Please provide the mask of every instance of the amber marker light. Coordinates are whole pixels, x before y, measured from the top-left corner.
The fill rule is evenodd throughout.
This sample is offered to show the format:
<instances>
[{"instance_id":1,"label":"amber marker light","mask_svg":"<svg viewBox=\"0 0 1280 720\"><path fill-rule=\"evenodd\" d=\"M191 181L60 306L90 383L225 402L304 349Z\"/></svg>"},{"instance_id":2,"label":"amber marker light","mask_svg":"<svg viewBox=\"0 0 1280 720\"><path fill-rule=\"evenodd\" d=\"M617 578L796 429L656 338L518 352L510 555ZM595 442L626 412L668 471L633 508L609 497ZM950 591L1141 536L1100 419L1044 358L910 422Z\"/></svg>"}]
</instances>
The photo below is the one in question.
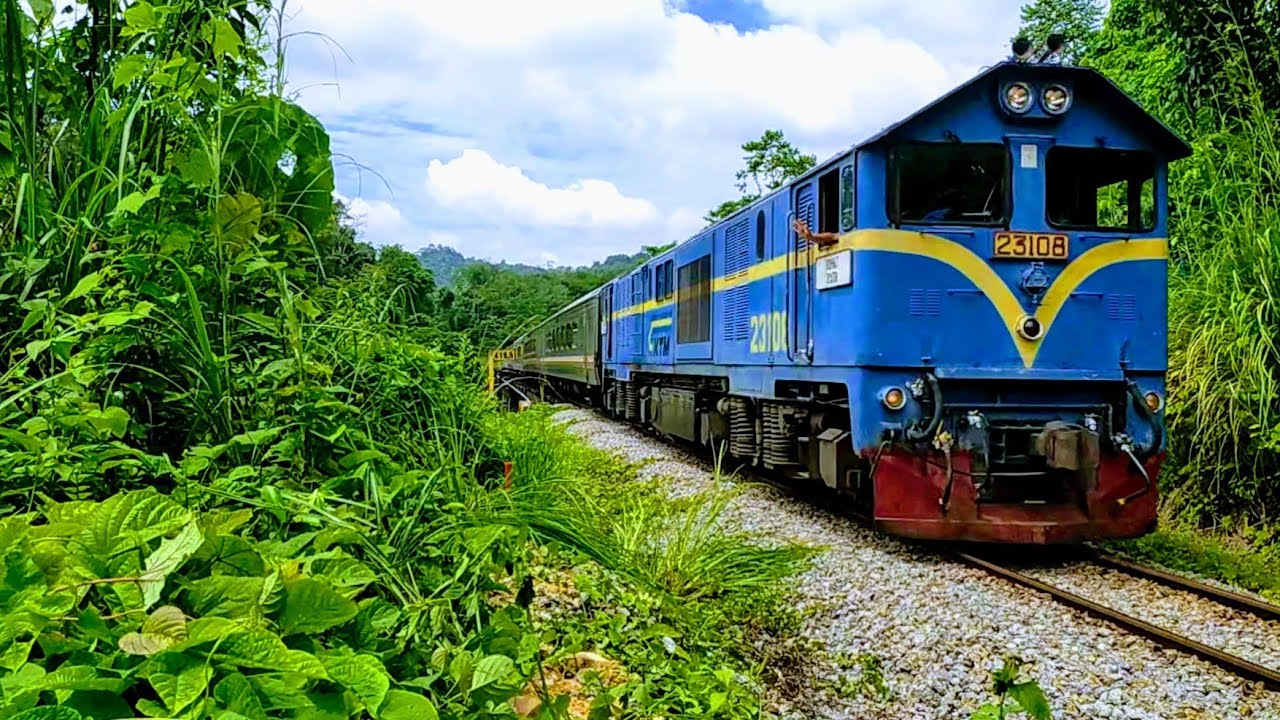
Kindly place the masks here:
<instances>
[{"instance_id":1,"label":"amber marker light","mask_svg":"<svg viewBox=\"0 0 1280 720\"><path fill-rule=\"evenodd\" d=\"M1163 399L1160 394L1153 392L1147 392L1144 396L1144 400L1146 405L1151 412L1159 412L1163 406Z\"/></svg>"},{"instance_id":2,"label":"amber marker light","mask_svg":"<svg viewBox=\"0 0 1280 720\"><path fill-rule=\"evenodd\" d=\"M902 409L905 405L906 400L905 393L900 388L894 387L884 392L882 399L884 404L888 409L896 411Z\"/></svg>"}]
</instances>

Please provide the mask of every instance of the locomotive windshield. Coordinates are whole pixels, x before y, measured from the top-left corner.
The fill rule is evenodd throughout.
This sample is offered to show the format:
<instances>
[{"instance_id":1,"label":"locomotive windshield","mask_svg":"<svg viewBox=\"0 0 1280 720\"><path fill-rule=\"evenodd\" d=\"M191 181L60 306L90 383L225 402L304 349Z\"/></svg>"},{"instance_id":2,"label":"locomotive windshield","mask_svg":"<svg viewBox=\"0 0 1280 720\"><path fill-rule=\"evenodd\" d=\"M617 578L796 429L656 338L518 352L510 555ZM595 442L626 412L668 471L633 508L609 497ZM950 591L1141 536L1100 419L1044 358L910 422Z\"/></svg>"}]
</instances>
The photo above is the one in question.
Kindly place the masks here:
<instances>
[{"instance_id":1,"label":"locomotive windshield","mask_svg":"<svg viewBox=\"0 0 1280 720\"><path fill-rule=\"evenodd\" d=\"M1000 144L916 143L899 146L895 152L893 167L896 208L893 214L897 223L995 225L1005 222L1007 215L1009 165L1007 148Z\"/></svg>"},{"instance_id":2,"label":"locomotive windshield","mask_svg":"<svg viewBox=\"0 0 1280 720\"><path fill-rule=\"evenodd\" d=\"M1050 225L1061 228L1124 232L1149 232L1156 226L1155 159L1150 153L1097 148L1055 147L1049 150L1046 160L1046 206Z\"/></svg>"}]
</instances>

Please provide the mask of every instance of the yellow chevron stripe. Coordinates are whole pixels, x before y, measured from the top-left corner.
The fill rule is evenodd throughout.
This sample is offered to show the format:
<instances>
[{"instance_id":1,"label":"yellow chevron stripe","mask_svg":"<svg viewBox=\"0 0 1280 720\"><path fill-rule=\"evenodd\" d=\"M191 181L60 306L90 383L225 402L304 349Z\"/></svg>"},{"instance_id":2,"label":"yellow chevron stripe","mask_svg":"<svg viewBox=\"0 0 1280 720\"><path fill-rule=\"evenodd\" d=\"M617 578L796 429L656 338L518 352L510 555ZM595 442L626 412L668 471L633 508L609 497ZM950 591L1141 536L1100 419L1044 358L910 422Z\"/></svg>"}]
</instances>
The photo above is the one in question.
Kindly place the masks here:
<instances>
[{"instance_id":1,"label":"yellow chevron stripe","mask_svg":"<svg viewBox=\"0 0 1280 720\"><path fill-rule=\"evenodd\" d=\"M1026 313L1014 292L999 276L986 259L959 243L936 235L900 230L859 230L842 235L837 243L822 249L813 249L813 262L844 250L896 252L932 258L957 270L988 298L1004 323L1026 368L1033 366L1044 338L1066 302L1082 283L1098 271L1117 263L1144 260L1167 260L1168 244L1166 239L1147 239L1109 242L1086 251L1066 266L1046 293L1035 315L1043 327L1042 340L1029 342L1017 334L1017 323ZM713 293L787 273L789 259L784 255L752 266L745 272L713 279ZM615 311L615 320L673 306L674 299L661 302L651 301ZM802 255L798 252L792 255L790 268L802 266Z\"/></svg>"}]
</instances>

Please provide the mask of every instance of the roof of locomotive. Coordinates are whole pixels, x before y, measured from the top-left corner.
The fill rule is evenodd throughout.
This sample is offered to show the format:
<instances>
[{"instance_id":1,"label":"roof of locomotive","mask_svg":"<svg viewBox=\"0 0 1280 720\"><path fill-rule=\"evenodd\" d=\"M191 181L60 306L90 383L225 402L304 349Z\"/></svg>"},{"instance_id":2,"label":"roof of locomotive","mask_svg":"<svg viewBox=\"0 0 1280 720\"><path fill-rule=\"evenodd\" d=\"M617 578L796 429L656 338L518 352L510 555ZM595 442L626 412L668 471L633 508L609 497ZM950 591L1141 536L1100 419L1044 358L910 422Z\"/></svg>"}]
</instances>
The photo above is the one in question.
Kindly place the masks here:
<instances>
[{"instance_id":1,"label":"roof of locomotive","mask_svg":"<svg viewBox=\"0 0 1280 720\"><path fill-rule=\"evenodd\" d=\"M1016 79L1025 81L1070 80L1078 91L1086 90L1093 102L1103 102L1129 120L1141 126L1152 145L1163 153L1167 161L1172 162L1191 155L1191 147L1162 122L1144 110L1136 101L1110 80L1094 69L1078 66L1023 63L1005 61L988 67L973 77L911 114L877 132L849 148L855 150L870 147L893 136L901 129L973 87L998 75L1016 75ZM847 154L847 149L837 155Z\"/></svg>"}]
</instances>

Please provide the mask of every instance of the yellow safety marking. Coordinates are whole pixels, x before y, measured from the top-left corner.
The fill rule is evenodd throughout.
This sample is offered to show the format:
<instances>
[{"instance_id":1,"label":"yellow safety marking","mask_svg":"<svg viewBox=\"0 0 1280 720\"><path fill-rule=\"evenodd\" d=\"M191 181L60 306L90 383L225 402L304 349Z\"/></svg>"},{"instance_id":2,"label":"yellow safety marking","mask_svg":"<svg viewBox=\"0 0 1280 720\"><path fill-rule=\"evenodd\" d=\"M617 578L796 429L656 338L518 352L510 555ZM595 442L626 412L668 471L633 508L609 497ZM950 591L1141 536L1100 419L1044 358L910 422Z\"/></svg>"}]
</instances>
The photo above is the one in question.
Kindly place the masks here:
<instances>
[{"instance_id":1,"label":"yellow safety marking","mask_svg":"<svg viewBox=\"0 0 1280 720\"><path fill-rule=\"evenodd\" d=\"M1121 240L1106 243L1086 251L1066 266L1048 290L1034 316L1040 321L1043 331L1041 340L1028 341L1017 334L1017 323L1026 312L1011 288L1002 280L988 261L960 243L936 235L902 230L878 229L852 231L841 236L838 242L824 248L813 248L813 261L845 250L894 252L931 258L957 270L988 298L1003 322L1025 366L1031 368L1054 321L1066 302L1084 281L1102 269L1123 262L1147 260L1168 260L1168 243L1166 239ZM786 273L790 269L803 266L808 251L795 251L790 260L784 255L751 266L747 271L712 279L713 292L719 292ZM615 320L642 313L648 313L674 305L674 299L661 302L650 301L617 310L612 314Z\"/></svg>"}]
</instances>

